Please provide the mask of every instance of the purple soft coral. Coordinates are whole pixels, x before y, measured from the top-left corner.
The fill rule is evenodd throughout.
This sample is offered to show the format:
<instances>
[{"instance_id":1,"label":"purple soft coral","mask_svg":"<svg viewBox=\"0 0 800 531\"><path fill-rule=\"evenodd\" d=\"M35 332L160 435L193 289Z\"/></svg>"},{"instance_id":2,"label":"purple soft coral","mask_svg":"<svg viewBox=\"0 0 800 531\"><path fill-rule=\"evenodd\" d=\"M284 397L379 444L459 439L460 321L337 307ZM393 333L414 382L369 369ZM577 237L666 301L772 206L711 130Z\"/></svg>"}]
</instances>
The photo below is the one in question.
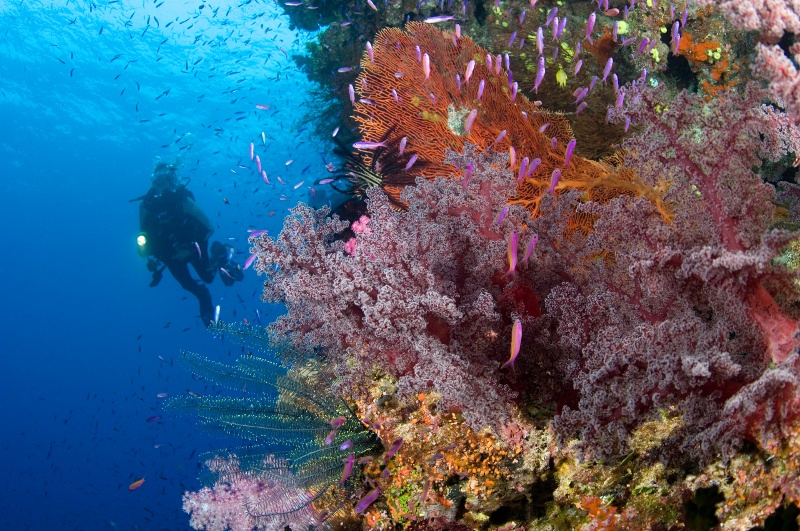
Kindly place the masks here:
<instances>
[{"instance_id":1,"label":"purple soft coral","mask_svg":"<svg viewBox=\"0 0 800 531\"><path fill-rule=\"evenodd\" d=\"M797 322L783 314L766 287L789 288L790 274L775 267L772 261L793 235L785 231L772 230L774 190L751 169L760 165L759 156L774 160L794 146L787 144L794 135L775 127L776 111L760 106L761 94L752 89L743 97L732 93L709 104L685 92L671 102L669 110L655 111L664 94L650 89L638 94L627 111L640 129L626 144L626 165L651 182L657 179L671 183L666 199L674 206L675 222L667 225L646 201L613 200L609 205L582 205L577 208L600 217L592 234L579 246L561 244L545 255L544 269L558 271L566 281L549 291L544 323L555 326L559 363L565 377L572 381L576 393L567 397L554 425L562 436L581 432L583 446L596 456L624 452L628 436L644 421L664 414L680 417L683 426L672 435L673 449L707 457L733 448L742 437L751 437L764 444L779 436L787 421L796 421L798 379ZM545 245L552 245L554 217L562 216L563 202L534 224ZM612 250L614 261L590 259ZM568 271L563 263L581 264ZM769 398L770 390L781 398Z\"/></svg>"},{"instance_id":2,"label":"purple soft coral","mask_svg":"<svg viewBox=\"0 0 800 531\"><path fill-rule=\"evenodd\" d=\"M433 390L442 395L441 407L459 410L475 430L487 425L501 429L513 417L515 393L505 383L509 377L498 370L507 357L509 339L514 318L530 317L539 313L534 294L522 276L504 278L506 242L513 230L529 217L520 207L511 207L501 223L494 223L515 188L514 176L504 170L507 155L495 155L493 159L472 154L452 156L451 163L462 168L473 162L475 175L466 186L454 179L418 180L416 187L409 187L402 199L408 203L408 212L395 212L380 189L368 192L369 230L356 230L357 252L349 257L345 243L335 239L347 224L301 205L292 211L276 241L265 237L256 241L259 270L267 275L263 294L266 301L286 303L288 313L271 326L272 339L289 339L294 346L322 347L341 374L349 371L348 383L363 381L374 367L397 377L400 394ZM528 295L528 297L510 297L509 290ZM531 238L529 231L521 232L525 242Z\"/></svg>"}]
</instances>

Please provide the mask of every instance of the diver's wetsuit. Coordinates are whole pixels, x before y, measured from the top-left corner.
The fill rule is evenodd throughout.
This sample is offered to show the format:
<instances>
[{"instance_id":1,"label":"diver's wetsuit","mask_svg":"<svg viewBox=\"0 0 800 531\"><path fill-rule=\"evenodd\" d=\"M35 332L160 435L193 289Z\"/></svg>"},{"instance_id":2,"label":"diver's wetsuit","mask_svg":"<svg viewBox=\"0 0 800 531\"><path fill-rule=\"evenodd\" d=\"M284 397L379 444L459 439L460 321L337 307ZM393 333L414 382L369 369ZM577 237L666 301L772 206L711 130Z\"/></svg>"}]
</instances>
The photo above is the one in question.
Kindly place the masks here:
<instances>
[{"instance_id":1,"label":"diver's wetsuit","mask_svg":"<svg viewBox=\"0 0 800 531\"><path fill-rule=\"evenodd\" d=\"M147 253L163 263L182 288L190 292L198 299L201 317L206 327L213 319L213 308L210 292L204 283L211 283L217 270L209 264L208 242L213 230L208 219L195 203L193 194L183 186L179 186L172 190L167 190L158 195L152 188L144 197L140 205L140 231L147 233ZM196 281L191 275L188 266L190 262L203 282Z\"/></svg>"}]
</instances>

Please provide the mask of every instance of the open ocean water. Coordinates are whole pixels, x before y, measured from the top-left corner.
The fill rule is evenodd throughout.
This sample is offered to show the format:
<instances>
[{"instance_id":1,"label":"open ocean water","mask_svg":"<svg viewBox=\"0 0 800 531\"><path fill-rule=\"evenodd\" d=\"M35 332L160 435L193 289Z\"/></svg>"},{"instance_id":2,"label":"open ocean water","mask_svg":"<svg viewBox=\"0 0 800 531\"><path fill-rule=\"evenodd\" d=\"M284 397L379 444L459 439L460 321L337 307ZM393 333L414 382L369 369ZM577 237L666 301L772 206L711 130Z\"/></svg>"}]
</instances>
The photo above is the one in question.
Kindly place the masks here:
<instances>
[{"instance_id":1,"label":"open ocean water","mask_svg":"<svg viewBox=\"0 0 800 531\"><path fill-rule=\"evenodd\" d=\"M233 244L239 264L248 259L247 229L278 232L288 207L308 198L310 184L324 175L326 147L314 142L302 116L315 105L308 92L312 87L291 59L314 34L293 32L273 2L255 0L244 2L93 0L44 2L0 0L0 223L3 239L0 259L0 381L4 402L0 411L3 494L0 498L0 530L135 530L188 529L188 516L181 511L181 494L188 488L197 489L201 453L224 445L194 428L194 420L163 412L158 393L176 394L203 389L176 360L182 348L232 362L240 348L210 336L199 320L197 302L167 273L159 286L151 289L145 261L137 255L138 203L128 201L146 193L156 160L179 164L179 175L190 179L189 188L216 228L212 240ZM260 302L260 279L249 269L243 281L226 288L218 278L209 288L223 320L259 319L265 324L280 311ZM272 184L266 184L249 159L249 142L253 142ZM144 477L141 488L130 492L130 483Z\"/></svg>"}]
</instances>

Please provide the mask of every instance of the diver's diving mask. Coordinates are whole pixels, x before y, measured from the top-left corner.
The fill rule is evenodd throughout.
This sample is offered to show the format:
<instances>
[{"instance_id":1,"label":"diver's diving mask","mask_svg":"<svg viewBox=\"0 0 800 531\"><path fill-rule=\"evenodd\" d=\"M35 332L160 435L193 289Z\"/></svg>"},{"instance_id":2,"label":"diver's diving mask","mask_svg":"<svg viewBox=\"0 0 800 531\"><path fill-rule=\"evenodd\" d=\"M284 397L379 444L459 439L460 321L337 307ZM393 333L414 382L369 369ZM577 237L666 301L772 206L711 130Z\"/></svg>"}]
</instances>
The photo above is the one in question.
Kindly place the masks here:
<instances>
[{"instance_id":1,"label":"diver's diving mask","mask_svg":"<svg viewBox=\"0 0 800 531\"><path fill-rule=\"evenodd\" d=\"M179 184L179 180L177 176L177 167L171 164L159 163L156 166L153 172L151 185L157 195L168 191L172 191L176 190Z\"/></svg>"}]
</instances>

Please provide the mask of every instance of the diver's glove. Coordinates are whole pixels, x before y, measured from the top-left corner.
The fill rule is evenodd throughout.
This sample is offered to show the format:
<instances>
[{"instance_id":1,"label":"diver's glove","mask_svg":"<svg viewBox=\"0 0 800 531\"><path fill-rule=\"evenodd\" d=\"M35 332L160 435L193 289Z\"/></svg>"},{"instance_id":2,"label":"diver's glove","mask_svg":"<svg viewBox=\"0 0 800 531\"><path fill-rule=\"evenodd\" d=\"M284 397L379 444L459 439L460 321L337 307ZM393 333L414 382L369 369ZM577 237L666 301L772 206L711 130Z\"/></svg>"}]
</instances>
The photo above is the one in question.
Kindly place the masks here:
<instances>
[{"instance_id":1,"label":"diver's glove","mask_svg":"<svg viewBox=\"0 0 800 531\"><path fill-rule=\"evenodd\" d=\"M153 272L157 271L160 265L159 261L151 257L148 257L147 263L147 267L148 271Z\"/></svg>"},{"instance_id":2,"label":"diver's glove","mask_svg":"<svg viewBox=\"0 0 800 531\"><path fill-rule=\"evenodd\" d=\"M244 275L240 265L231 260L224 266L220 268L220 277L223 283L227 286L232 286L234 282L243 280Z\"/></svg>"},{"instance_id":3,"label":"diver's glove","mask_svg":"<svg viewBox=\"0 0 800 531\"><path fill-rule=\"evenodd\" d=\"M155 271L153 273L151 282L149 283L149 287L154 287L158 285L163 277L163 268Z\"/></svg>"}]
</instances>

